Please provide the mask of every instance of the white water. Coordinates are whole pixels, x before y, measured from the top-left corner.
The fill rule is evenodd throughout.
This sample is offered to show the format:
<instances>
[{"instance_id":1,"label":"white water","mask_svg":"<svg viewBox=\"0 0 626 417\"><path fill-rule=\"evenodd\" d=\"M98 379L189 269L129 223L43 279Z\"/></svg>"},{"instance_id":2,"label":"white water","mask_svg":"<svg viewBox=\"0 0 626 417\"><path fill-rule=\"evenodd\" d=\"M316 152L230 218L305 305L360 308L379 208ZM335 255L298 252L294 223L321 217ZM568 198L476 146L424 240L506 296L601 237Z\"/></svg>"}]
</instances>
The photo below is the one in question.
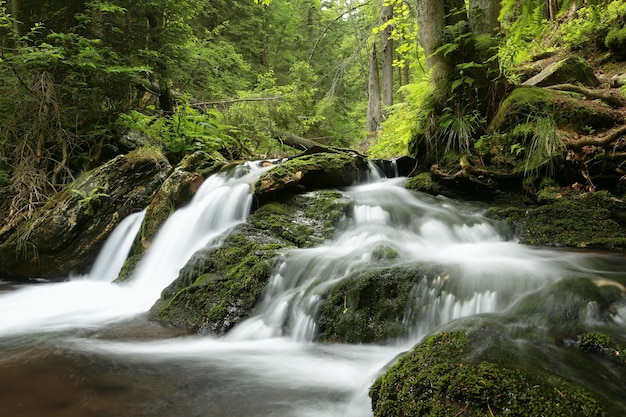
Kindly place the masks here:
<instances>
[{"instance_id":1,"label":"white water","mask_svg":"<svg viewBox=\"0 0 626 417\"><path fill-rule=\"evenodd\" d=\"M175 279L179 270L195 251L209 244L218 244L234 226L244 221L250 209L250 184L266 169L250 163L239 167L227 175L214 175L205 181L190 204L174 213L163 225L129 283L122 285L111 283L117 276L129 251L140 224L140 213L122 222L107 241L90 274L83 277L76 277L66 282L26 286L10 293L0 295L0 336L13 334L56 331L75 328L92 328L132 317L146 312L159 297L161 291Z\"/></svg>"},{"instance_id":2,"label":"white water","mask_svg":"<svg viewBox=\"0 0 626 417\"><path fill-rule=\"evenodd\" d=\"M477 208L444 199L417 195L404 189L400 179L356 186L343 193L354 202L353 212L342 224L336 238L315 248L290 251L274 273L254 316L236 326L226 338L189 337L143 342L84 337L71 334L53 336L55 347L122 361L126 367L143 369L150 364L174 364L177 372L167 378L185 380L196 373L221 375L184 399L196 408L186 413L182 403L166 409L167 415L240 416L251 414L245 404L254 396L254 415L263 416L370 417L367 389L382 367L423 335L456 318L506 309L519 296L577 271L580 276L595 273L583 256L517 245L498 224L484 219ZM2 336L95 327L133 317L146 311L194 252L208 244L217 244L234 226L244 220L249 210L249 184L260 172L250 167L250 174L209 178L188 206L177 211L162 228L129 285L116 285L99 280L105 273L61 283L26 287L0 296L0 341ZM387 266L420 264L434 272L419 282L412 300L407 306L405 320L412 338L386 346L319 345L313 342L317 329L316 321L321 302L331 287L359 271L365 271L378 261ZM129 240L114 237L122 252ZM381 260L379 254L396 254ZM225 384L223 391L214 390Z\"/></svg>"}]
</instances>

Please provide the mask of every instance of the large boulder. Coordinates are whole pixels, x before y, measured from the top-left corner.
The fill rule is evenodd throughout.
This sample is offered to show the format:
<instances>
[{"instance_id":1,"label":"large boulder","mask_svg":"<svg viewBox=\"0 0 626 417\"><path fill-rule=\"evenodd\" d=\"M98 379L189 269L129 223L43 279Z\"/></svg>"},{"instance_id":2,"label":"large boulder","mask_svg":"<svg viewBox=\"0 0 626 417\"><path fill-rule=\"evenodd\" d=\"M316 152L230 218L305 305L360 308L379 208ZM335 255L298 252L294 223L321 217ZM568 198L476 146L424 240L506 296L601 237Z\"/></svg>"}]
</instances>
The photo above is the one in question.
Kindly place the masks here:
<instances>
[{"instance_id":1,"label":"large boulder","mask_svg":"<svg viewBox=\"0 0 626 417\"><path fill-rule=\"evenodd\" d=\"M559 84L576 83L586 86L595 87L601 84L596 77L592 68L584 59L576 57L568 57L568 58L555 62L551 64L538 74L524 82L523 85L528 86L546 87Z\"/></svg>"},{"instance_id":2,"label":"large boulder","mask_svg":"<svg viewBox=\"0 0 626 417\"><path fill-rule=\"evenodd\" d=\"M273 199L278 195L286 193L296 193L310 190L334 188L353 184L368 168L366 158L353 153L340 151L328 151L303 155L286 161L265 173L255 184L254 193L255 198L260 204Z\"/></svg>"},{"instance_id":3,"label":"large boulder","mask_svg":"<svg viewBox=\"0 0 626 417\"><path fill-rule=\"evenodd\" d=\"M552 187L547 187L539 192L538 197L539 206L531 207L494 207L487 210L487 215L493 218L512 222L517 228L521 244L561 247L620 249L626 248L626 229L620 223L626 212L626 204L605 191L580 193L576 190Z\"/></svg>"},{"instance_id":4,"label":"large boulder","mask_svg":"<svg viewBox=\"0 0 626 417\"><path fill-rule=\"evenodd\" d=\"M409 332L405 317L410 300L426 287L425 283L430 282L429 277L438 276L434 274L426 274L420 265L376 268L374 266L381 261L397 256L393 248L382 247L374 252L373 269L357 272L331 289L330 293L322 304L319 321L319 339L324 342L357 343L383 343L388 341L407 337Z\"/></svg>"},{"instance_id":5,"label":"large boulder","mask_svg":"<svg viewBox=\"0 0 626 417\"><path fill-rule=\"evenodd\" d=\"M616 382L626 377L626 367L623 360L625 341L622 326L611 321L616 307L624 303L624 295L618 284L614 286L596 285L592 280L579 278L561 281L526 296L511 310L503 314L473 316L450 323L422 341L377 379L370 391L375 417L407 416L452 416L456 415L533 417L541 415L560 416L610 416L625 415L624 387Z\"/></svg>"},{"instance_id":6,"label":"large boulder","mask_svg":"<svg viewBox=\"0 0 626 417\"><path fill-rule=\"evenodd\" d=\"M109 233L127 216L146 207L171 170L169 163L159 152L151 149L139 149L128 154L119 156L100 167L83 174L69 186L52 197L30 220L19 227L0 244L0 275L18 278L28 278L37 277L49 279L63 278L72 273L86 273Z\"/></svg>"},{"instance_id":7,"label":"large boulder","mask_svg":"<svg viewBox=\"0 0 626 417\"><path fill-rule=\"evenodd\" d=\"M261 294L262 289L270 277L274 266L286 250L316 245L333 234L335 224L344 214L344 205L338 192L318 191L299 195L286 195L262 206L231 234L219 248L207 248L196 253L180 272L179 276L162 294L151 310L151 317L164 324L201 333L222 334L250 315Z\"/></svg>"}]
</instances>

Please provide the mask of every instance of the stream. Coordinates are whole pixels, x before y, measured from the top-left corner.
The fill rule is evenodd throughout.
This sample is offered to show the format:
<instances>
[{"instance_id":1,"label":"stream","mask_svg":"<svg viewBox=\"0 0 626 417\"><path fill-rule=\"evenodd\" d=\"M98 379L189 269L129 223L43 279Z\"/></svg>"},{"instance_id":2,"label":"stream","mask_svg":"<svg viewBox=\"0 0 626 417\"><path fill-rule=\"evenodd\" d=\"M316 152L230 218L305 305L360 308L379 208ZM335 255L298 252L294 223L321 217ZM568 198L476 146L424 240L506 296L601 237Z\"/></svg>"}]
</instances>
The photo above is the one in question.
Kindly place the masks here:
<instances>
[{"instance_id":1,"label":"stream","mask_svg":"<svg viewBox=\"0 0 626 417\"><path fill-rule=\"evenodd\" d=\"M439 327L454 320L478 314L495 314L506 310L523 295L570 276L626 282L623 258L613 254L538 248L519 245L509 226L483 217L481 206L412 192L403 188L403 178L381 178L340 191L352 204L352 211L338 226L335 238L314 248L291 250L275 269L254 314L223 337L199 336L164 328L147 320L147 311L196 250L210 245L219 246L230 231L245 220L251 205L250 186L267 168L248 162L227 175L215 175L206 180L189 205L176 211L163 226L129 282L114 284L145 213L137 213L124 220L111 235L88 276L70 276L66 282L51 283L35 280L26 286L0 281L0 415L15 417L143 416L192 417L286 416L291 417L372 417L367 389L388 363ZM410 337L380 345L321 344L316 342L318 312L328 290L355 272L366 271L380 252L393 253L392 265L422 264L442 272L423 282L406 307L405 321ZM615 312L615 325L626 324L626 305Z\"/></svg>"}]
</instances>

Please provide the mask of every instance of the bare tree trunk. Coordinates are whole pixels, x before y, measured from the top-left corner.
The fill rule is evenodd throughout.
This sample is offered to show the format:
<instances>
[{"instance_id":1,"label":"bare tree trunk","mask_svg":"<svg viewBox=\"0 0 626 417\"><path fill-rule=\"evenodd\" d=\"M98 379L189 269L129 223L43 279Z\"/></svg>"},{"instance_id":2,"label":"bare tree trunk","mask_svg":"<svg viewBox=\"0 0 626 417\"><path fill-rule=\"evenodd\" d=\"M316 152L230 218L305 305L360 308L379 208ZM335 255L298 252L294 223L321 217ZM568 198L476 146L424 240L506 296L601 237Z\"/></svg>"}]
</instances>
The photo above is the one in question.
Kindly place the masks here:
<instances>
[{"instance_id":1,"label":"bare tree trunk","mask_svg":"<svg viewBox=\"0 0 626 417\"><path fill-rule=\"evenodd\" d=\"M416 0L418 28L419 32L419 41L425 53L427 67L431 72L431 82L434 87L435 95L433 99L436 107L443 106L448 89L448 75L451 69L449 60L443 54L439 53L435 54L435 51L446 42L445 37L446 14L443 0Z\"/></svg>"},{"instance_id":2,"label":"bare tree trunk","mask_svg":"<svg viewBox=\"0 0 626 417\"><path fill-rule=\"evenodd\" d=\"M372 50L370 54L369 61L368 93L367 125L366 128L368 132L375 132L379 130L382 118L381 113L381 108L378 63L376 46L375 42L372 46Z\"/></svg>"},{"instance_id":3,"label":"bare tree trunk","mask_svg":"<svg viewBox=\"0 0 626 417\"><path fill-rule=\"evenodd\" d=\"M558 7L557 0L547 0L547 5L549 17L550 20L556 20L558 11Z\"/></svg>"},{"instance_id":4,"label":"bare tree trunk","mask_svg":"<svg viewBox=\"0 0 626 417\"><path fill-rule=\"evenodd\" d=\"M383 4L381 14L381 19L382 25L386 25L384 29L381 32L382 76L382 102L384 106L391 106L393 103L393 55L394 51L393 42L391 38L393 27L387 23L393 19L393 5L389 4L383 0Z\"/></svg>"},{"instance_id":5,"label":"bare tree trunk","mask_svg":"<svg viewBox=\"0 0 626 417\"><path fill-rule=\"evenodd\" d=\"M10 5L10 10L12 18L13 18L12 23L12 31L16 42L18 42L20 36L19 23L19 0L11 0Z\"/></svg>"},{"instance_id":6,"label":"bare tree trunk","mask_svg":"<svg viewBox=\"0 0 626 417\"><path fill-rule=\"evenodd\" d=\"M469 22L471 31L474 35L483 34L494 34L499 26L498 18L501 7L501 2L497 0L471 0L469 8Z\"/></svg>"}]
</instances>

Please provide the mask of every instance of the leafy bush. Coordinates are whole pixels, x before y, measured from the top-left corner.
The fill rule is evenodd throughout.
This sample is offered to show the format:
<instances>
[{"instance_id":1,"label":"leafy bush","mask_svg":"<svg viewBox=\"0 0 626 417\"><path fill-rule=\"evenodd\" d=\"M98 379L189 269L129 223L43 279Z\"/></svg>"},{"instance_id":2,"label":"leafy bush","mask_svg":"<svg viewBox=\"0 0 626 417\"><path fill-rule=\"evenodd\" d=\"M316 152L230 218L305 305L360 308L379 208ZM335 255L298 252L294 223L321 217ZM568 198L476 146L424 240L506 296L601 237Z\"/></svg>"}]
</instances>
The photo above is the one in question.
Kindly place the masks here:
<instances>
[{"instance_id":1,"label":"leafy bush","mask_svg":"<svg viewBox=\"0 0 626 417\"><path fill-rule=\"evenodd\" d=\"M626 59L626 27L619 28L612 28L607 35L605 39L605 44L608 49L612 52L620 59Z\"/></svg>"},{"instance_id":2,"label":"leafy bush","mask_svg":"<svg viewBox=\"0 0 626 417\"><path fill-rule=\"evenodd\" d=\"M179 107L176 113L172 115L149 115L134 111L120 115L118 121L119 125L144 134L155 146L161 146L171 153L184 154L199 150L209 152L225 150L238 154L238 145L234 138L228 135L226 127L221 124L221 114L214 110L209 110L204 113L190 107L188 103L184 102Z\"/></svg>"}]
</instances>

